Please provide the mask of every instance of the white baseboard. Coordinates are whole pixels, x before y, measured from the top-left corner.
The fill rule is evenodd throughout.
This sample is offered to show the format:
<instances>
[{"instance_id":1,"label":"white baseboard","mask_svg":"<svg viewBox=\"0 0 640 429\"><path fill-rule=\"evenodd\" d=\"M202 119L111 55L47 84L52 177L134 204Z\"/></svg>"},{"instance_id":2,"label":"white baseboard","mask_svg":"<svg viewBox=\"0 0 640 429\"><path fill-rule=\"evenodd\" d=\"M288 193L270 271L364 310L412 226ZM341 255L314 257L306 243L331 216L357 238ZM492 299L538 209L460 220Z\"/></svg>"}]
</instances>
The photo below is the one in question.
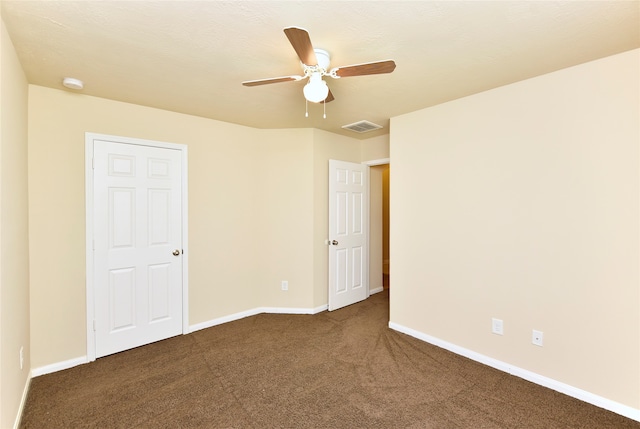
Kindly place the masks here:
<instances>
[{"instance_id":1,"label":"white baseboard","mask_svg":"<svg viewBox=\"0 0 640 429\"><path fill-rule=\"evenodd\" d=\"M372 295L383 291L384 289L384 287L377 287L379 288L370 289L369 294Z\"/></svg>"},{"instance_id":2,"label":"white baseboard","mask_svg":"<svg viewBox=\"0 0 640 429\"><path fill-rule=\"evenodd\" d=\"M88 363L87 355L80 357L57 363L33 369L32 368L31 375L33 377L35 377L59 371L71 368L79 365Z\"/></svg>"},{"instance_id":3,"label":"white baseboard","mask_svg":"<svg viewBox=\"0 0 640 429\"><path fill-rule=\"evenodd\" d=\"M328 304L324 304L324 305L319 306L315 308L314 309L312 314L316 314L321 312L329 310L328 309Z\"/></svg>"},{"instance_id":4,"label":"white baseboard","mask_svg":"<svg viewBox=\"0 0 640 429\"><path fill-rule=\"evenodd\" d=\"M393 322L389 322L389 328L406 334L449 351L510 374L534 383L551 389L599 407L613 412L636 421L640 421L640 409L636 409L558 381L532 372L509 364L456 345Z\"/></svg>"},{"instance_id":5,"label":"white baseboard","mask_svg":"<svg viewBox=\"0 0 640 429\"><path fill-rule=\"evenodd\" d=\"M19 406L14 424L12 429L17 429L20 427L21 419L26 402L29 390L32 377L33 376L29 375L26 381L25 385Z\"/></svg>"},{"instance_id":6,"label":"white baseboard","mask_svg":"<svg viewBox=\"0 0 640 429\"><path fill-rule=\"evenodd\" d=\"M316 314L320 312L324 311L328 309L328 305L325 305L314 308L299 308L277 307L264 307L260 308L260 313L277 314Z\"/></svg>"},{"instance_id":7,"label":"white baseboard","mask_svg":"<svg viewBox=\"0 0 640 429\"><path fill-rule=\"evenodd\" d=\"M189 333L226 323L263 313L274 314L316 314L328 309L328 304L313 308L300 308L278 307L261 307L225 316L190 326Z\"/></svg>"},{"instance_id":8,"label":"white baseboard","mask_svg":"<svg viewBox=\"0 0 640 429\"><path fill-rule=\"evenodd\" d=\"M257 309L248 310L225 316L208 321L189 326L189 333L215 326L233 321L238 320L255 315L262 313L259 308L255 308Z\"/></svg>"}]
</instances>

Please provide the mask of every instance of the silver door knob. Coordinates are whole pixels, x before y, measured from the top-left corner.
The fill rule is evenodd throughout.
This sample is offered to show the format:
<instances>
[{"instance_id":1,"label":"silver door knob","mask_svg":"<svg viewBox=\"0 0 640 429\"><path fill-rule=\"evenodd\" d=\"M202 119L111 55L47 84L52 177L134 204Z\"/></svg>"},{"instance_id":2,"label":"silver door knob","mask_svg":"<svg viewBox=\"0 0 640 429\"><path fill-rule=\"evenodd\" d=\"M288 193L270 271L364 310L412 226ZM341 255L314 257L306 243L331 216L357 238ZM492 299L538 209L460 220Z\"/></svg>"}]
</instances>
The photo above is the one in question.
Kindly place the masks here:
<instances>
[{"instance_id":1,"label":"silver door knob","mask_svg":"<svg viewBox=\"0 0 640 429\"><path fill-rule=\"evenodd\" d=\"M179 256L180 254L180 250L177 249L172 252L174 256Z\"/></svg>"},{"instance_id":2,"label":"silver door knob","mask_svg":"<svg viewBox=\"0 0 640 429\"><path fill-rule=\"evenodd\" d=\"M333 245L337 245L339 244L337 240L332 240L331 244Z\"/></svg>"}]
</instances>

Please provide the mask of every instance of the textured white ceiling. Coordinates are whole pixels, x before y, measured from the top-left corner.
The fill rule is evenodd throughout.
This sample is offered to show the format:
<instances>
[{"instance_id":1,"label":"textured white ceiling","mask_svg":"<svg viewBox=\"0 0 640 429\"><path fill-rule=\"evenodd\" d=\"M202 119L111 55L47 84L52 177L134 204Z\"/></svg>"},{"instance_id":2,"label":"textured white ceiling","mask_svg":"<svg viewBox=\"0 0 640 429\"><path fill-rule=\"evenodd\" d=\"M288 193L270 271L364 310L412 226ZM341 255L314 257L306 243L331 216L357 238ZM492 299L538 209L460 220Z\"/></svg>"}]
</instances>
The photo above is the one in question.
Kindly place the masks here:
<instances>
[{"instance_id":1,"label":"textured white ceiling","mask_svg":"<svg viewBox=\"0 0 640 429\"><path fill-rule=\"evenodd\" d=\"M640 1L467 1L120 1L2 0L2 16L30 83L59 89L64 76L76 77L86 82L82 93L260 128L287 128L312 127L365 139L388 132L389 118L440 103L613 54L640 47ZM242 81L301 73L300 62L282 30L292 25L308 29L314 47L329 50L332 67L393 58L398 66L392 74L326 80L336 100L326 105L327 119L322 119L322 105L309 104L309 117L305 118L304 82L290 82L254 87L241 86ZM340 127L364 119L385 126L382 130L359 135Z\"/></svg>"}]
</instances>

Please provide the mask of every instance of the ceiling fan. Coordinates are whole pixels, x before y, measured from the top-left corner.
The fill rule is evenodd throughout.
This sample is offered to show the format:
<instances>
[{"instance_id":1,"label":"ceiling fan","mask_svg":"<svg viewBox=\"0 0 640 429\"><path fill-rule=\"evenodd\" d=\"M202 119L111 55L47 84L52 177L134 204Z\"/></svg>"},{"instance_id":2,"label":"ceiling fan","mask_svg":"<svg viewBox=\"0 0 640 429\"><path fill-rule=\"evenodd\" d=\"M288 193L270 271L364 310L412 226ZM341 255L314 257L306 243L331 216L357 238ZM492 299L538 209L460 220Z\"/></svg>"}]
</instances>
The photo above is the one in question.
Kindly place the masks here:
<instances>
[{"instance_id":1,"label":"ceiling fan","mask_svg":"<svg viewBox=\"0 0 640 429\"><path fill-rule=\"evenodd\" d=\"M393 60L386 60L346 66L336 67L329 70L330 57L327 51L313 48L308 32L304 29L296 27L284 28L284 32L300 59L304 74L247 81L241 83L245 86L254 86L291 81L298 81L309 77L308 82L303 89L303 93L307 101L316 103L333 101L334 97L322 77L329 76L335 79L345 77L390 73L395 69L396 65Z\"/></svg>"}]
</instances>

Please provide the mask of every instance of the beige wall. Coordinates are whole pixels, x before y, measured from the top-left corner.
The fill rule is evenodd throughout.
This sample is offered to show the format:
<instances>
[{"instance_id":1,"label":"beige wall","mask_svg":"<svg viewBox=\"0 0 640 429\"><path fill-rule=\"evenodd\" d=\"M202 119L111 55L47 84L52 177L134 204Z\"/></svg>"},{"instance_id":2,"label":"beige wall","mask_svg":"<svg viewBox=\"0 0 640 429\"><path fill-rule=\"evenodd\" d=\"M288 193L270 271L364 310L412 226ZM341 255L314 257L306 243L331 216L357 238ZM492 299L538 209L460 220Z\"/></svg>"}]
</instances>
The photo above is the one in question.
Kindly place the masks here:
<instances>
[{"instance_id":1,"label":"beige wall","mask_svg":"<svg viewBox=\"0 0 640 429\"><path fill-rule=\"evenodd\" d=\"M257 188L254 174L257 164L256 152L260 141L256 130L205 119L30 85L29 90L29 186L31 259L32 363L34 368L84 356L86 352L85 309L85 244L84 149L85 131L162 141L189 145L189 254L190 272L189 309L190 323L195 324L258 306L260 299L254 288L257 282L257 271L247 268L247 261L254 261L257 250L256 241L258 230L253 221L259 208L253 197Z\"/></svg>"},{"instance_id":2,"label":"beige wall","mask_svg":"<svg viewBox=\"0 0 640 429\"><path fill-rule=\"evenodd\" d=\"M314 307L313 296L313 205L314 197L312 192L313 178L313 132L310 128L296 130L266 130L262 132L259 156L259 185L261 189L257 197L260 210L254 222L259 226L260 253L257 257L259 273L259 286L262 290L261 306L274 307L304 308L309 309ZM288 281L288 291L282 291L280 283L284 280Z\"/></svg>"},{"instance_id":3,"label":"beige wall","mask_svg":"<svg viewBox=\"0 0 640 429\"><path fill-rule=\"evenodd\" d=\"M328 158L360 161L360 141L335 134L310 130L261 130L31 85L29 89L29 184L31 264L31 326L33 349L32 365L37 368L81 357L86 354L85 310L85 263L84 132L92 132L184 144L188 146L189 166L189 322L194 325L259 307L312 309L326 304L326 235ZM289 292L281 291L281 280L289 281Z\"/></svg>"},{"instance_id":4,"label":"beige wall","mask_svg":"<svg viewBox=\"0 0 640 429\"><path fill-rule=\"evenodd\" d=\"M388 159L389 157L389 134L379 136L363 140L361 140L361 161L370 161Z\"/></svg>"},{"instance_id":5,"label":"beige wall","mask_svg":"<svg viewBox=\"0 0 640 429\"><path fill-rule=\"evenodd\" d=\"M391 119L391 155L394 171L391 186L391 253L394 257L390 321L430 336L640 410L639 179L639 50L634 50ZM491 317L504 319L504 336L491 334ZM544 331L544 347L531 345L531 329Z\"/></svg>"},{"instance_id":6,"label":"beige wall","mask_svg":"<svg viewBox=\"0 0 640 429\"><path fill-rule=\"evenodd\" d=\"M19 63L13 45L5 28L4 22L0 21L0 160L0 381L0 427L9 428L14 426L29 377L30 366L29 301L29 273L27 175L27 81ZM24 369L20 369L19 355L21 346L24 348Z\"/></svg>"}]
</instances>

